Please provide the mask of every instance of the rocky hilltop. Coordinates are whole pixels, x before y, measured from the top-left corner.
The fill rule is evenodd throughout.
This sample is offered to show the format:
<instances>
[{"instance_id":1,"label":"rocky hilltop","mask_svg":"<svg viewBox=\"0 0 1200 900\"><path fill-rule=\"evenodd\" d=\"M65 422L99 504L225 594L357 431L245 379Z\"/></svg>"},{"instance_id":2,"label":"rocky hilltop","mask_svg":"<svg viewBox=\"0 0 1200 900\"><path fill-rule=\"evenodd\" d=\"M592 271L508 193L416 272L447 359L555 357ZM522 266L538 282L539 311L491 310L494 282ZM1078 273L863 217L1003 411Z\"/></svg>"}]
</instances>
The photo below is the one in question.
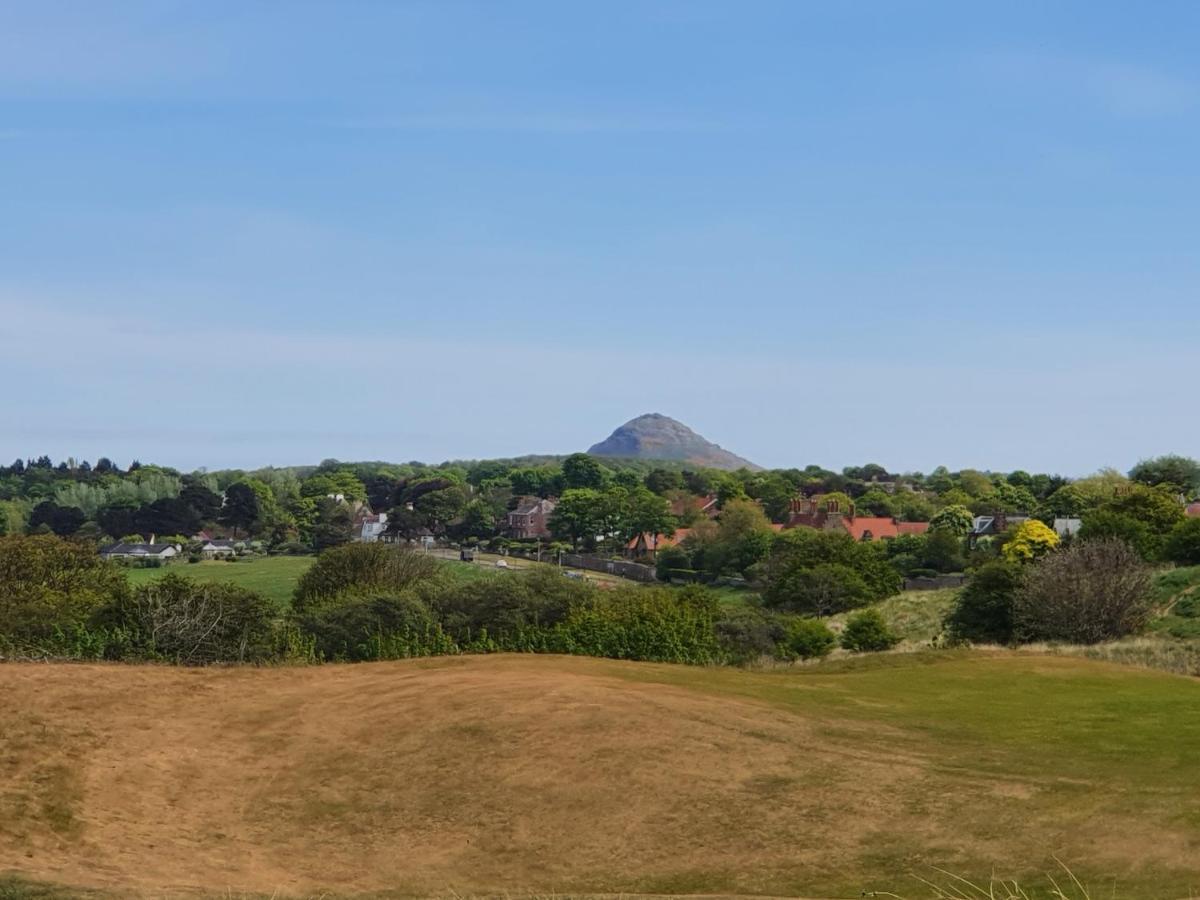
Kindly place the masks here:
<instances>
[{"instance_id":1,"label":"rocky hilltop","mask_svg":"<svg viewBox=\"0 0 1200 900\"><path fill-rule=\"evenodd\" d=\"M686 462L701 467L734 470L742 467L756 469L760 467L706 439L678 421L659 413L652 413L639 416L620 426L606 439L592 446L587 452L594 456L663 460Z\"/></svg>"}]
</instances>

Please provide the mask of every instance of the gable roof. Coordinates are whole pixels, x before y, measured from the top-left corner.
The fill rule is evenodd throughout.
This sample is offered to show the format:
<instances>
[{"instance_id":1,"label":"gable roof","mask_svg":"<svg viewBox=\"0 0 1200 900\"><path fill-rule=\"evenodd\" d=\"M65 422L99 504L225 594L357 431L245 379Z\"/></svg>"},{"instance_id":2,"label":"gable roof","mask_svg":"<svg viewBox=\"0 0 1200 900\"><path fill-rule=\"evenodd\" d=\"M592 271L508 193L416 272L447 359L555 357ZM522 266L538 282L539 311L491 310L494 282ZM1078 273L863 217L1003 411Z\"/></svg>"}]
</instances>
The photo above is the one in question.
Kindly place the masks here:
<instances>
[{"instance_id":1,"label":"gable roof","mask_svg":"<svg viewBox=\"0 0 1200 900\"><path fill-rule=\"evenodd\" d=\"M128 543L121 542L101 548L100 553L104 555L120 554L127 555L161 555L169 550L174 552L175 548L173 544Z\"/></svg>"},{"instance_id":2,"label":"gable roof","mask_svg":"<svg viewBox=\"0 0 1200 900\"><path fill-rule=\"evenodd\" d=\"M877 540L896 537L900 532L897 521L890 517L870 517L856 516L852 518L844 516L841 520L841 526L857 541L862 541L866 533L870 532L872 539Z\"/></svg>"},{"instance_id":3,"label":"gable roof","mask_svg":"<svg viewBox=\"0 0 1200 900\"><path fill-rule=\"evenodd\" d=\"M636 550L640 544L648 549L655 549L660 550L677 545L687 538L692 530L687 528L679 528L672 537L662 534L657 534L657 546L655 542L655 535L651 533L644 533L633 538L626 545L626 549L632 551Z\"/></svg>"}]
</instances>

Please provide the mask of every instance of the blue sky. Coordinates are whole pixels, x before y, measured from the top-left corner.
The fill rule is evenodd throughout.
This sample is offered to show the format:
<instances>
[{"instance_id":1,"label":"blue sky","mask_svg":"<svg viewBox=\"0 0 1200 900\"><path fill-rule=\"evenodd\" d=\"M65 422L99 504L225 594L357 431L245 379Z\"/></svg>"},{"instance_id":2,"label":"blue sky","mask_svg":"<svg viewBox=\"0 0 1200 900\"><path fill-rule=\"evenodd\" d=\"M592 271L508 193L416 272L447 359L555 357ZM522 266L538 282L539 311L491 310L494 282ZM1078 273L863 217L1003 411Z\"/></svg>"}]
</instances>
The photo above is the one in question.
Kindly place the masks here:
<instances>
[{"instance_id":1,"label":"blue sky","mask_svg":"<svg viewBox=\"0 0 1200 900\"><path fill-rule=\"evenodd\" d=\"M437 459L581 450L639 412L662 411L761 465L1023 468L1081 474L1166 451L1200 455L1200 423L1191 408L1200 317L1196 212L1200 207L1200 7L1192 3L1032 3L574 2L0 2L0 458L44 454L216 468L345 459Z\"/></svg>"}]
</instances>

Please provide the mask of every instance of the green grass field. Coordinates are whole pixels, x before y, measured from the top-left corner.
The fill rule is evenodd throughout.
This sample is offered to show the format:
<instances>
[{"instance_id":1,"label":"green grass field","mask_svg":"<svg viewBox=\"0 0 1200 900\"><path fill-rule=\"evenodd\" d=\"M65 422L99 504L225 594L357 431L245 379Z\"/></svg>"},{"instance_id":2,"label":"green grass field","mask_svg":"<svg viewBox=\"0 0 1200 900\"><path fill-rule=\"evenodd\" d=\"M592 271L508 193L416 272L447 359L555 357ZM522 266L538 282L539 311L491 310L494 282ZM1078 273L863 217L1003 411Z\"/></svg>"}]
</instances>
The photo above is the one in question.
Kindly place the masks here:
<instances>
[{"instance_id":1,"label":"green grass field","mask_svg":"<svg viewBox=\"0 0 1200 900\"><path fill-rule=\"evenodd\" d=\"M184 562L158 568L128 569L128 578L132 584L137 585L158 579L168 574L176 574L207 582L227 582L262 593L273 601L282 609L289 605L295 587L303 573L313 564L315 558L302 556L274 556L233 563L221 561L205 561L193 564Z\"/></svg>"}]
</instances>

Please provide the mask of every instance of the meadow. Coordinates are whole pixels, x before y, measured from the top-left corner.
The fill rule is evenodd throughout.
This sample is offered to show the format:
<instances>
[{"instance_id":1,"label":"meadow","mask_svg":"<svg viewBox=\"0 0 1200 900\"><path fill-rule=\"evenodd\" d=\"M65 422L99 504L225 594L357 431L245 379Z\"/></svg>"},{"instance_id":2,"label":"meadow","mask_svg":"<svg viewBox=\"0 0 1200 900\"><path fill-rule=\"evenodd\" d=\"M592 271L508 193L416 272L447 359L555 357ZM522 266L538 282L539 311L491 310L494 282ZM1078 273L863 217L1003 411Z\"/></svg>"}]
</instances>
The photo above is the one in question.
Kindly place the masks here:
<instances>
[{"instance_id":1,"label":"meadow","mask_svg":"<svg viewBox=\"0 0 1200 900\"><path fill-rule=\"evenodd\" d=\"M322 667L185 669L158 666L13 664L0 667L0 744L7 776L0 787L0 871L119 896L366 896L637 893L855 897L872 890L928 898L915 876L937 879L936 866L985 881L992 873L1043 886L1061 858L1090 886L1093 897L1145 900L1188 897L1200 883L1200 686L1192 679L1078 659L999 652L942 651L876 655L775 672L634 663L576 657L493 655Z\"/></svg>"},{"instance_id":2,"label":"meadow","mask_svg":"<svg viewBox=\"0 0 1200 900\"><path fill-rule=\"evenodd\" d=\"M294 589L300 578L315 561L315 556L269 556L230 563L219 560L204 561L197 563L174 563L158 568L131 568L127 570L129 581L136 586L171 574L183 575L203 582L227 582L258 592L269 598L282 610L289 606Z\"/></svg>"}]
</instances>

